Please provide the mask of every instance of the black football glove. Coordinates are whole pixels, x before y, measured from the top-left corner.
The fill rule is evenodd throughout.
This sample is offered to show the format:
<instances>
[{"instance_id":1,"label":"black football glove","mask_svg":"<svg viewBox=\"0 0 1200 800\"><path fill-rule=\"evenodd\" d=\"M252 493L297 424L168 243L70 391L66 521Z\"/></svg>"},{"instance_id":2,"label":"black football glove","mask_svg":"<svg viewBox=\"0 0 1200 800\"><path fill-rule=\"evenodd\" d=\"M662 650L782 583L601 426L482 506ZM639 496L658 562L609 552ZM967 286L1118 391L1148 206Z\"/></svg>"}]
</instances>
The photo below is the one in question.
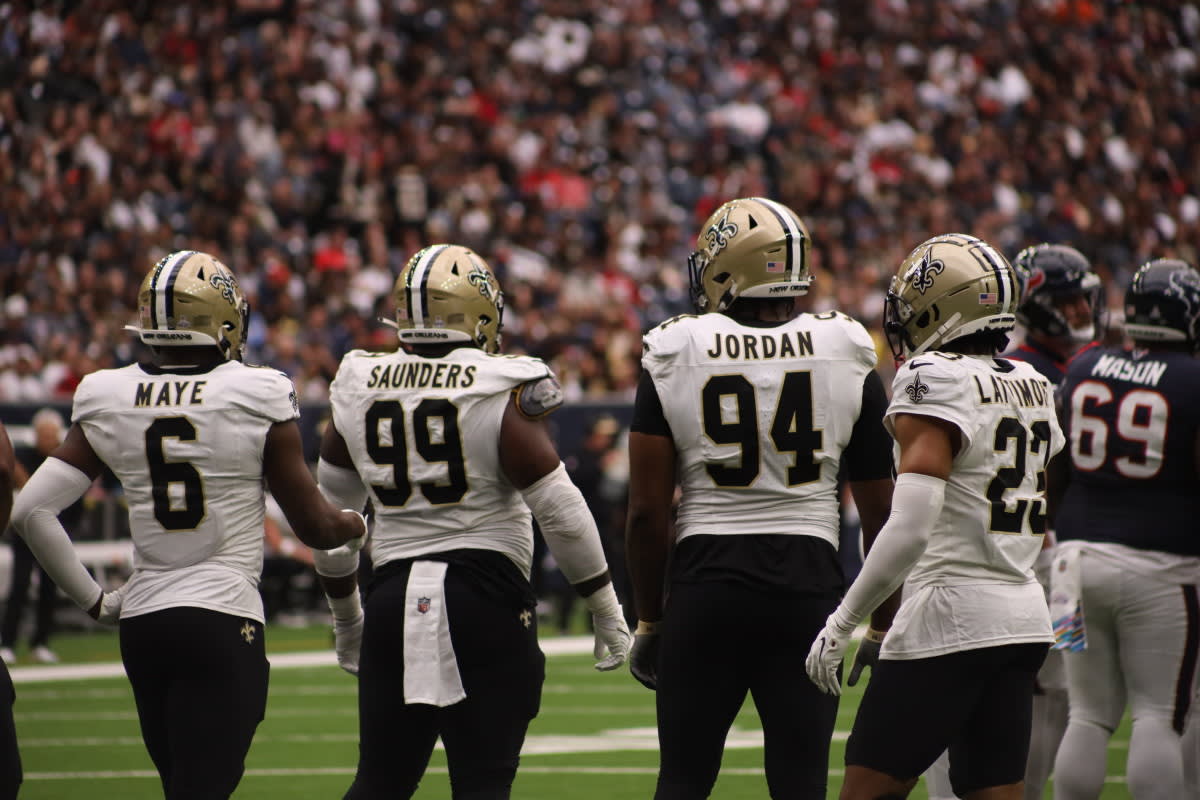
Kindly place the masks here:
<instances>
[{"instance_id":1,"label":"black football glove","mask_svg":"<svg viewBox=\"0 0 1200 800\"><path fill-rule=\"evenodd\" d=\"M886 635L886 631L878 631L869 627L860 643L854 657L847 681L847 686L856 686L864 667L874 668L878 662L882 643Z\"/></svg>"},{"instance_id":2,"label":"black football glove","mask_svg":"<svg viewBox=\"0 0 1200 800\"><path fill-rule=\"evenodd\" d=\"M630 668L633 675L638 681L651 690L657 690L657 666L659 646L659 638L657 632L653 630L653 626L639 621L638 630L635 636L629 658ZM643 632L645 628L650 628L650 632Z\"/></svg>"}]
</instances>

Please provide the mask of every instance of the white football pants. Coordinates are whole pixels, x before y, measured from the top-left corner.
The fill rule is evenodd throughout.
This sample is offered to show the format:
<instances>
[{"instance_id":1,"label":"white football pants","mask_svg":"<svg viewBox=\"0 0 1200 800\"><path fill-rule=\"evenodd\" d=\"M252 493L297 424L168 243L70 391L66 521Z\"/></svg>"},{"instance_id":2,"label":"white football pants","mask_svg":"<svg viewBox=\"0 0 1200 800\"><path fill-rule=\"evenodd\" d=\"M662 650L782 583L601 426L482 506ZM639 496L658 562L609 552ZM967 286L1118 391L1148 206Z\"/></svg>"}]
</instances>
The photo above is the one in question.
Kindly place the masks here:
<instances>
[{"instance_id":1,"label":"white football pants","mask_svg":"<svg viewBox=\"0 0 1200 800\"><path fill-rule=\"evenodd\" d=\"M1104 789L1108 741L1128 706L1133 720L1127 767L1127 784L1135 800L1177 800L1185 797L1180 733L1195 681L1197 621L1195 584L1186 585L1145 567L1142 555L1123 547L1083 545L1080 567L1081 596L1087 643L1085 651L1065 653L1070 706L1068 727L1057 756L1054 773L1055 800L1096 800ZM1167 554L1146 554L1145 559L1162 563Z\"/></svg>"}]
</instances>

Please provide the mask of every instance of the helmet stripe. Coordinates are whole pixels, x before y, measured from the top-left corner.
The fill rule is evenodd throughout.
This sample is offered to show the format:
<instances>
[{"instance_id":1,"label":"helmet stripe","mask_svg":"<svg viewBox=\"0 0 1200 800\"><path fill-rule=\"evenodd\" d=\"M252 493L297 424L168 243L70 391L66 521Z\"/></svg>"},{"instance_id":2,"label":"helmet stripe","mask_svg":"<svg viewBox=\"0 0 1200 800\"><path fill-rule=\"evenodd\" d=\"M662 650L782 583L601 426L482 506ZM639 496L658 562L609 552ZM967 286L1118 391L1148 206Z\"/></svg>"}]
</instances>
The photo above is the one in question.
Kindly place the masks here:
<instances>
[{"instance_id":1,"label":"helmet stripe","mask_svg":"<svg viewBox=\"0 0 1200 800\"><path fill-rule=\"evenodd\" d=\"M777 202L763 197L752 198L764 206L777 218L785 233L786 259L786 268L792 282L798 282L800 278L800 272L805 267L803 252L804 235L795 221L792 214L788 208Z\"/></svg>"},{"instance_id":2,"label":"helmet stripe","mask_svg":"<svg viewBox=\"0 0 1200 800\"><path fill-rule=\"evenodd\" d=\"M169 326L169 320L174 314L174 286L178 276L179 268L186 259L197 251L179 251L160 261L151 283L152 298L151 311L151 329L158 329Z\"/></svg>"},{"instance_id":3,"label":"helmet stripe","mask_svg":"<svg viewBox=\"0 0 1200 800\"><path fill-rule=\"evenodd\" d=\"M985 242L979 241L977 245L978 250L996 275L998 302L999 306L1004 306L1006 302L1006 294L1016 299L1015 285L1011 282L1015 279L1011 269L1005 270L1001 268L1001 262L993 248Z\"/></svg>"},{"instance_id":4,"label":"helmet stripe","mask_svg":"<svg viewBox=\"0 0 1200 800\"><path fill-rule=\"evenodd\" d=\"M438 255L450 245L441 244L427 248L424 254L409 273L406 288L408 312L415 328L426 328L426 319L428 315L428 300L427 287L430 269L431 265ZM418 299L414 304L414 297Z\"/></svg>"}]
</instances>

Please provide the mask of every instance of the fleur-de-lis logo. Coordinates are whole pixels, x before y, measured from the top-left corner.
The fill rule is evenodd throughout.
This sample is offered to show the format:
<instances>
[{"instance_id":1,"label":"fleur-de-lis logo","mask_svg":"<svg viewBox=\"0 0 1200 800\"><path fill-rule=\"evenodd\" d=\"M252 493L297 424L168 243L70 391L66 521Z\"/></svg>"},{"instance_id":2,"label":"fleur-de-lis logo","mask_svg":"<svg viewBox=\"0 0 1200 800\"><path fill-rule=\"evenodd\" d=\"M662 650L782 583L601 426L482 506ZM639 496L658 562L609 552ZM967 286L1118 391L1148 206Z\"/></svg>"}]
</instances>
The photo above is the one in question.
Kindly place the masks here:
<instances>
[{"instance_id":1,"label":"fleur-de-lis logo","mask_svg":"<svg viewBox=\"0 0 1200 800\"><path fill-rule=\"evenodd\" d=\"M736 236L738 232L737 224L729 220L729 208L726 208L724 213L720 220L711 225L705 233L708 243L707 252L710 259L727 246L730 238Z\"/></svg>"},{"instance_id":2,"label":"fleur-de-lis logo","mask_svg":"<svg viewBox=\"0 0 1200 800\"><path fill-rule=\"evenodd\" d=\"M233 278L229 275L215 270L209 279L209 284L219 291L222 296L231 306L236 305L235 296L235 283Z\"/></svg>"},{"instance_id":3,"label":"fleur-de-lis logo","mask_svg":"<svg viewBox=\"0 0 1200 800\"><path fill-rule=\"evenodd\" d=\"M471 271L467 275L467 280L471 285L475 286L483 297L494 302L496 293L491 281L491 277L487 270L477 263L473 263Z\"/></svg>"},{"instance_id":4,"label":"fleur-de-lis logo","mask_svg":"<svg viewBox=\"0 0 1200 800\"><path fill-rule=\"evenodd\" d=\"M915 373L913 380L910 384L905 387L905 392L912 402L917 403L921 402L925 396L929 393L930 387L922 382L919 376L919 373Z\"/></svg>"},{"instance_id":5,"label":"fleur-de-lis logo","mask_svg":"<svg viewBox=\"0 0 1200 800\"><path fill-rule=\"evenodd\" d=\"M935 276L945 271L945 264L939 259L931 259L928 249L921 260L912 268L915 272L912 278L912 285L920 294L924 295L928 289L933 286Z\"/></svg>"}]
</instances>

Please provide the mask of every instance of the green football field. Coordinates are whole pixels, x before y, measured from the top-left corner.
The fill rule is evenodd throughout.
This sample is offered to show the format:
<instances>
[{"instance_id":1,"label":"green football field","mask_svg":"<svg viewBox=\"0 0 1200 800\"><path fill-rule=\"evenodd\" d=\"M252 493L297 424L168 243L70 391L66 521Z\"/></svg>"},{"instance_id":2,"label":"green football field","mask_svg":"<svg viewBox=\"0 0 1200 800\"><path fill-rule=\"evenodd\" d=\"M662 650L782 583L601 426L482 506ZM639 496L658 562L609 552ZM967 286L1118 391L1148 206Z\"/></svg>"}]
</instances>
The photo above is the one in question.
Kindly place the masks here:
<instances>
[{"instance_id":1,"label":"green football field","mask_svg":"<svg viewBox=\"0 0 1200 800\"><path fill-rule=\"evenodd\" d=\"M624 670L603 674L593 671L589 654L549 655L541 715L531 724L513 794L517 800L651 798L658 760L653 697ZM109 678L40 680L51 671L22 662L13 673L17 683L16 720L26 778L21 800L148 799L163 796L140 737L131 692L123 674ZM268 652L274 657L267 713L248 756L246 773L235 798L339 799L351 781L357 754L355 680L333 666L283 666L284 660L308 661L303 652L324 650L329 640L328 628L285 629L268 628ZM729 737L722 772L712 797L727 800L759 800L768 796L761 766L761 735L752 703L746 703ZM115 633L94 633L57 637L53 643L65 664L95 664L97 670L118 659ZM861 692L851 688L842 700L831 760L829 797L836 797L840 784L844 744ZM1128 720L1109 749L1109 779L1102 800L1130 798L1123 779L1128 739ZM443 753L438 749L416 798L431 800L450 797ZM576 639L546 639L546 649L579 650ZM927 798L923 784L911 796Z\"/></svg>"}]
</instances>

